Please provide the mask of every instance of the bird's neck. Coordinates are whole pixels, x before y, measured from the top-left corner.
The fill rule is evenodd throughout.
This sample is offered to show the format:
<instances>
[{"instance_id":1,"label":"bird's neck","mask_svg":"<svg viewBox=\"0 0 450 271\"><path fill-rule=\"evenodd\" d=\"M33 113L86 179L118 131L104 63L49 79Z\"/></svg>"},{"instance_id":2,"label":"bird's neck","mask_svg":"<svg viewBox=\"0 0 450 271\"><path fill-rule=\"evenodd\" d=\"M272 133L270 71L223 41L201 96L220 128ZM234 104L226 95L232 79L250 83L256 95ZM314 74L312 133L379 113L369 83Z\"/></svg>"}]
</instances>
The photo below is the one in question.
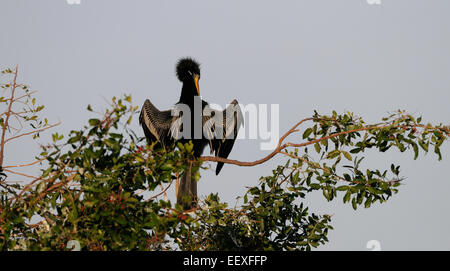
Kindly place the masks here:
<instances>
[{"instance_id":1,"label":"bird's neck","mask_svg":"<svg viewBox=\"0 0 450 271\"><path fill-rule=\"evenodd\" d=\"M194 98L198 95L195 84L194 82L184 82L182 88L179 103L180 103L189 104L187 105L193 104Z\"/></svg>"}]
</instances>

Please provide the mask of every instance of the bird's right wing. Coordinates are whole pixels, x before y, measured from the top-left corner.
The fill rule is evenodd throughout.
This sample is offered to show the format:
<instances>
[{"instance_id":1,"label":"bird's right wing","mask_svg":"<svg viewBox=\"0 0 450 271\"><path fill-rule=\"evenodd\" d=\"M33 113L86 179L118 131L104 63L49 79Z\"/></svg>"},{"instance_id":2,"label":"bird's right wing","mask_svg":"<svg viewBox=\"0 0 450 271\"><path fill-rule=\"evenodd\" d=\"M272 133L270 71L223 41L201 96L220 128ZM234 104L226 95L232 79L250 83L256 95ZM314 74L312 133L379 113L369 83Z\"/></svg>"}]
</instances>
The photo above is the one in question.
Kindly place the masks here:
<instances>
[{"instance_id":1,"label":"bird's right wing","mask_svg":"<svg viewBox=\"0 0 450 271\"><path fill-rule=\"evenodd\" d=\"M148 99L146 99L140 113L139 121L143 128L145 136L149 142L159 141L163 147L170 145L173 140L169 133L171 125L174 119L171 113L171 110L161 111L156 108Z\"/></svg>"}]
</instances>

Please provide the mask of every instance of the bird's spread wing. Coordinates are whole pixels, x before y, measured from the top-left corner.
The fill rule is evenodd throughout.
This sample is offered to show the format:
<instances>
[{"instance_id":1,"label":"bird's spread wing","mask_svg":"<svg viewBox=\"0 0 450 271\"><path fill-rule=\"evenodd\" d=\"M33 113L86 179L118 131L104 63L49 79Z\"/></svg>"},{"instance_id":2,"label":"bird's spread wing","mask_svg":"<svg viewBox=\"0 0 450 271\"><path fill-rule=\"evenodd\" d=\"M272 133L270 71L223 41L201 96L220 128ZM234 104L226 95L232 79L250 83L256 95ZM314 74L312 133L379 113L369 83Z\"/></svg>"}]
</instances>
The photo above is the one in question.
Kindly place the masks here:
<instances>
[{"instance_id":1,"label":"bird's spread wing","mask_svg":"<svg viewBox=\"0 0 450 271\"><path fill-rule=\"evenodd\" d=\"M232 149L238 133L239 129L243 124L243 116L239 105L237 101L233 100L225 110L221 111L208 108L204 109L203 122L203 128L205 136L209 141L211 152L217 157L227 158ZM223 166L223 162L218 162L216 169L216 174L218 174Z\"/></svg>"},{"instance_id":2,"label":"bird's spread wing","mask_svg":"<svg viewBox=\"0 0 450 271\"><path fill-rule=\"evenodd\" d=\"M172 138L169 134L170 128L174 118L171 113L171 110L161 111L156 108L148 99L146 99L140 113L139 121L143 128L146 137L149 142L159 141L163 147L167 146L172 142Z\"/></svg>"}]
</instances>

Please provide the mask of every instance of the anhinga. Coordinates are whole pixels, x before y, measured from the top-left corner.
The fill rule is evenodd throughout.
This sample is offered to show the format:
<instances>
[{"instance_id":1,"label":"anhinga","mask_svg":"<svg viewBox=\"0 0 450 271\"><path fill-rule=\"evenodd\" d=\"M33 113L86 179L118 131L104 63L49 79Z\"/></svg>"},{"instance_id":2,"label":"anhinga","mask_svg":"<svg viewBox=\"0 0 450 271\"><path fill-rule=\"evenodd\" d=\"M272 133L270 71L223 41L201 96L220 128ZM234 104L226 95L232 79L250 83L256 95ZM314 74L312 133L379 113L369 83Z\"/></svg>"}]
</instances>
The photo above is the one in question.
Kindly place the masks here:
<instances>
[{"instance_id":1,"label":"anhinga","mask_svg":"<svg viewBox=\"0 0 450 271\"><path fill-rule=\"evenodd\" d=\"M192 140L194 156L198 158L202 154L205 147L209 144L211 153L215 153L216 157L227 158L234 144L239 129L243 122L243 118L237 101L233 100L231 104L224 110L220 111L212 109L207 102L201 99L199 91L200 68L198 63L194 60L190 58L181 58L176 65L176 74L178 78L182 83L181 95L179 101L172 110L160 111L147 99L142 107L139 121L143 128L146 137L149 143L157 141L164 147L172 146L174 142L186 143ZM181 176L181 180L177 187L177 203L188 209L194 206L197 198L197 184L189 167L189 170ZM216 176L223 167L223 162L218 162L216 169ZM186 114L186 111L190 111L190 115ZM199 122L201 126L196 125Z\"/></svg>"}]
</instances>

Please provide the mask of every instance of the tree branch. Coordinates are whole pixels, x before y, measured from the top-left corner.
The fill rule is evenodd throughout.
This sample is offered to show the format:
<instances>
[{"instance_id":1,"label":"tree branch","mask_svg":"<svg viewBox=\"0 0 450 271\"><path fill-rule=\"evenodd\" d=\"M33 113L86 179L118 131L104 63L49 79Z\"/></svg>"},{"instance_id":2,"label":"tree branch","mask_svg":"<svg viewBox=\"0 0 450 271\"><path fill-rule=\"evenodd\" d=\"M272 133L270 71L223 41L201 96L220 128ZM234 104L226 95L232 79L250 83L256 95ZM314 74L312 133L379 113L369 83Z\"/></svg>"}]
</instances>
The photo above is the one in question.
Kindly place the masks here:
<instances>
[{"instance_id":1,"label":"tree branch","mask_svg":"<svg viewBox=\"0 0 450 271\"><path fill-rule=\"evenodd\" d=\"M277 147L268 155L258 160L252 161L251 162L235 160L212 156L201 156L200 160L204 162L208 161L213 162L222 162L227 164L231 164L239 166L250 167L258 165L264 163L283 151L285 149L289 147L296 147L294 148L304 147L315 144L322 141L341 136L362 131L366 131L374 129L381 129L389 127L395 128L408 129L414 128L433 129L440 131L448 136L450 135L450 129L446 127L437 128L429 125L425 125L417 124L409 126L403 125L395 125L391 124L377 125L370 125L363 127L346 131L335 133L316 139L307 142L301 143L294 143L290 142L282 144L287 137L293 133L301 131L296 128L306 121L314 120L316 118L305 118L296 124L280 138Z\"/></svg>"},{"instance_id":2,"label":"tree branch","mask_svg":"<svg viewBox=\"0 0 450 271\"><path fill-rule=\"evenodd\" d=\"M2 167L5 169L8 168L21 167L25 167L33 165L43 161L47 159L46 158L42 158L40 159L35 161L27 164L16 165L6 166Z\"/></svg>"},{"instance_id":3,"label":"tree branch","mask_svg":"<svg viewBox=\"0 0 450 271\"><path fill-rule=\"evenodd\" d=\"M11 137L4 141L4 143L6 143L12 140L20 137L37 133L44 131L59 125L61 124L61 121L58 121L58 122L52 125L47 126L43 128L31 131L26 133L20 134L16 136Z\"/></svg>"},{"instance_id":4,"label":"tree branch","mask_svg":"<svg viewBox=\"0 0 450 271\"><path fill-rule=\"evenodd\" d=\"M11 88L11 94L7 112L4 124L3 124L1 137L0 146L0 168L3 164L4 154L4 146L6 142L5 141L6 130L8 127L9 119L11 115L12 109L12 105L14 102L14 96L17 84L16 83L18 71L18 67L17 65L14 74L14 76Z\"/></svg>"}]
</instances>

